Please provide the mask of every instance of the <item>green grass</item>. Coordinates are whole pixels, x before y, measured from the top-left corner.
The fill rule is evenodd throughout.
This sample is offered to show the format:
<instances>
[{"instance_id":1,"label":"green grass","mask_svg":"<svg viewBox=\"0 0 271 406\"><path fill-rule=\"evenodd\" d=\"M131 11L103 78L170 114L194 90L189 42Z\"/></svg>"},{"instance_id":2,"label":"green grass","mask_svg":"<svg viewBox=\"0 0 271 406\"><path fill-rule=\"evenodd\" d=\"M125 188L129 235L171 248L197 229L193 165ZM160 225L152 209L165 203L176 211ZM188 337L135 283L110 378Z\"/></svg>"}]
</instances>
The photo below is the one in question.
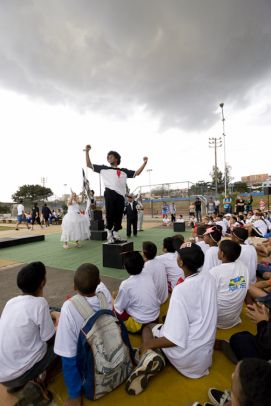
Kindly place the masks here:
<instances>
[{"instance_id":1,"label":"green grass","mask_svg":"<svg viewBox=\"0 0 271 406\"><path fill-rule=\"evenodd\" d=\"M100 271L103 276L108 276L119 279L125 279L127 275L125 270L103 267L102 262L102 242L89 240L83 242L81 248L73 248L64 250L60 241L60 234L53 234L45 236L45 241L16 246L16 247L5 248L0 250L0 257L9 260L15 260L19 262L26 263L34 261L41 261L47 266L71 270L75 270L79 265L85 262L90 262L94 263L99 267ZM139 232L137 237L131 238L130 241L134 241L134 250L142 250L142 241L152 241L158 246L158 253L162 253L162 242L164 238L175 234L171 228L165 228L159 227ZM192 233L190 231L182 233L186 239ZM125 238L125 230L122 230L121 235Z\"/></svg>"}]
</instances>

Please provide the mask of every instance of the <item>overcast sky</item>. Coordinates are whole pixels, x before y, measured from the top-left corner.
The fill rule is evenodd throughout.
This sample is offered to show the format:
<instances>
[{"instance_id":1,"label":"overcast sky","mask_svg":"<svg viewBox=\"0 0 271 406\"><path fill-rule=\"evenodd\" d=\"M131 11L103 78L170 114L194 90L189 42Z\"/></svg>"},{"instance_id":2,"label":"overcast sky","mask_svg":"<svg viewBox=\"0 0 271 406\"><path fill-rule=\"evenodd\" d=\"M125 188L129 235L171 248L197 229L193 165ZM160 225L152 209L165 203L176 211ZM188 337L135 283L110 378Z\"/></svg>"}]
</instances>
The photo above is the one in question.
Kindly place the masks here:
<instances>
[{"instance_id":1,"label":"overcast sky","mask_svg":"<svg viewBox=\"0 0 271 406\"><path fill-rule=\"evenodd\" d=\"M209 180L214 160L214 150L208 147L208 138L222 136L221 111L218 104L224 102L226 145L226 158L236 182L241 176L269 172L271 137L271 0L96 0L23 0L2 0L0 4L0 102L1 114L0 201L8 201L20 185L40 183L43 176L55 195L60 195L71 187L79 193L81 186L81 169L85 163L83 149L86 143L92 144L91 157L94 163L106 163L106 153L113 148L122 155L122 166L137 170L146 154L149 158L148 169L153 169L128 183L132 190L137 186L166 182ZM98 175L89 170L88 175L94 190L99 191ZM218 165L222 170L224 166L223 146L218 151Z\"/></svg>"}]
</instances>

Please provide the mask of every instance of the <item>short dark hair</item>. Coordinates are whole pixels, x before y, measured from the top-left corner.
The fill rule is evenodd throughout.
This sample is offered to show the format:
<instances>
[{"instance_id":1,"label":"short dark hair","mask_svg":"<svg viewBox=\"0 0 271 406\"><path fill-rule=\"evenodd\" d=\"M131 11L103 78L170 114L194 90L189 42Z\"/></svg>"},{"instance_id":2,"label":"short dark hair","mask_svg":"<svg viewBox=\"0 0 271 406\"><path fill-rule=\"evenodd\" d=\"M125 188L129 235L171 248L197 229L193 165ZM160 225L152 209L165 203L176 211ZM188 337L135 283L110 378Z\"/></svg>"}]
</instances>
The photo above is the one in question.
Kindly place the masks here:
<instances>
[{"instance_id":1,"label":"short dark hair","mask_svg":"<svg viewBox=\"0 0 271 406\"><path fill-rule=\"evenodd\" d=\"M206 231L208 226L206 225L208 224L199 224L197 228L197 236L203 236L203 235Z\"/></svg>"},{"instance_id":2,"label":"short dark hair","mask_svg":"<svg viewBox=\"0 0 271 406\"><path fill-rule=\"evenodd\" d=\"M23 203L23 199L19 199L19 204L22 204Z\"/></svg>"},{"instance_id":3,"label":"short dark hair","mask_svg":"<svg viewBox=\"0 0 271 406\"><path fill-rule=\"evenodd\" d=\"M27 265L23 266L17 275L17 286L23 293L32 295L35 294L41 285L45 281L46 275L46 270L45 266L42 262L38 261L37 262L33 262Z\"/></svg>"},{"instance_id":4,"label":"short dark hair","mask_svg":"<svg viewBox=\"0 0 271 406\"><path fill-rule=\"evenodd\" d=\"M115 151L109 151L107 155L107 156L112 155L117 159L117 164L119 165L121 161L121 157L119 153Z\"/></svg>"},{"instance_id":5,"label":"short dark hair","mask_svg":"<svg viewBox=\"0 0 271 406\"><path fill-rule=\"evenodd\" d=\"M175 251L174 242L173 237L166 237L165 239L164 237L163 244L163 248L167 250L167 252L169 252L174 253Z\"/></svg>"},{"instance_id":6,"label":"short dark hair","mask_svg":"<svg viewBox=\"0 0 271 406\"><path fill-rule=\"evenodd\" d=\"M178 254L183 263L187 268L190 272L195 273L201 268L204 262L204 254L202 250L197 244L191 243L190 246L178 249Z\"/></svg>"},{"instance_id":7,"label":"short dark hair","mask_svg":"<svg viewBox=\"0 0 271 406\"><path fill-rule=\"evenodd\" d=\"M237 242L230 240L224 240L220 242L219 247L227 259L228 261L232 262L236 261L239 257L241 252L241 246Z\"/></svg>"},{"instance_id":8,"label":"short dark hair","mask_svg":"<svg viewBox=\"0 0 271 406\"><path fill-rule=\"evenodd\" d=\"M83 263L83 264L79 266L75 272L74 277L74 283L75 287L80 293L85 294L91 294L95 293L96 289L100 282L100 279L99 270L96 265L89 263Z\"/></svg>"},{"instance_id":9,"label":"short dark hair","mask_svg":"<svg viewBox=\"0 0 271 406\"><path fill-rule=\"evenodd\" d=\"M149 241L144 241L142 245L142 248L144 256L149 260L154 259L157 253L157 247L153 242Z\"/></svg>"},{"instance_id":10,"label":"short dark hair","mask_svg":"<svg viewBox=\"0 0 271 406\"><path fill-rule=\"evenodd\" d=\"M136 275L141 273L144 266L144 260L141 254L137 251L133 251L125 253L124 262L125 269L126 269L128 273L132 275Z\"/></svg>"},{"instance_id":11,"label":"short dark hair","mask_svg":"<svg viewBox=\"0 0 271 406\"><path fill-rule=\"evenodd\" d=\"M239 377L241 389L240 398L238 399L240 406L266 406L270 405L271 393L271 364L265 360L253 358L247 358L240 362L239 373Z\"/></svg>"},{"instance_id":12,"label":"short dark hair","mask_svg":"<svg viewBox=\"0 0 271 406\"><path fill-rule=\"evenodd\" d=\"M179 243L179 247L184 241L184 236L181 234L176 234L172 237L173 239L173 245L175 248L175 244L178 243Z\"/></svg>"},{"instance_id":13,"label":"short dark hair","mask_svg":"<svg viewBox=\"0 0 271 406\"><path fill-rule=\"evenodd\" d=\"M239 240L244 242L248 237L248 230L243 227L235 227L232 232L232 235L236 237Z\"/></svg>"}]
</instances>

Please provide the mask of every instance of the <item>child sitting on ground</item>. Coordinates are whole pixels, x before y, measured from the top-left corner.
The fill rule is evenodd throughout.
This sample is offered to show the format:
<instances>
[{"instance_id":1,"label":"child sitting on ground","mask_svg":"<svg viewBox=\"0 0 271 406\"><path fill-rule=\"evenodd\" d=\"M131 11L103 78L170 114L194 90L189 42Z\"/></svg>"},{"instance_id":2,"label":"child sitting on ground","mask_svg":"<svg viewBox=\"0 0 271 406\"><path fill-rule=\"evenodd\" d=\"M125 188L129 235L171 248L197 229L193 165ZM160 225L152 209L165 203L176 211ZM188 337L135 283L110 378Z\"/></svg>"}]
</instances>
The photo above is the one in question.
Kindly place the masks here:
<instances>
[{"instance_id":1,"label":"child sitting on ground","mask_svg":"<svg viewBox=\"0 0 271 406\"><path fill-rule=\"evenodd\" d=\"M248 232L249 231L244 228L240 227L236 227L232 232L231 235L231 239L241 245L241 253L239 259L241 261L247 266L249 273L249 285L255 282L256 280L257 258L257 254L256 250L254 246L250 244L245 244L245 242L248 238Z\"/></svg>"},{"instance_id":2,"label":"child sitting on ground","mask_svg":"<svg viewBox=\"0 0 271 406\"><path fill-rule=\"evenodd\" d=\"M144 265L143 258L138 251L126 252L124 262L125 268L130 275L129 278L121 282L118 293L114 302L114 308L118 316L121 320L125 320L125 324L128 331L134 333L140 332L143 326L144 325L157 320L160 312L160 302L157 295L155 285L152 276L149 272L142 272Z\"/></svg>"},{"instance_id":3,"label":"child sitting on ground","mask_svg":"<svg viewBox=\"0 0 271 406\"><path fill-rule=\"evenodd\" d=\"M200 247L190 242L176 248L178 253L178 264L184 270L185 278L184 282L176 286L173 290L164 326L152 324L143 328L142 337L142 342L140 350L141 357L137 366L128 379L126 385L126 391L130 394L136 395L140 393L146 388L149 378L165 367L163 352L171 364L182 374L191 378L199 378L209 373L207 369L211 366L213 349L215 338L217 318L217 298L215 280L208 274L198 273L198 269L203 265L204 255Z\"/></svg>"},{"instance_id":4,"label":"child sitting on ground","mask_svg":"<svg viewBox=\"0 0 271 406\"><path fill-rule=\"evenodd\" d=\"M217 289L218 301L218 320L217 324L218 328L226 329L235 326L241 322L240 315L245 297L248 289L249 278L248 269L241 261L237 261L241 252L241 248L239 244L230 240L222 240L219 246L218 257L222 262L222 264L212 268L209 272L215 280Z\"/></svg>"},{"instance_id":5,"label":"child sitting on ground","mask_svg":"<svg viewBox=\"0 0 271 406\"><path fill-rule=\"evenodd\" d=\"M215 266L220 265L221 263L220 259L218 257L218 244L221 239L222 234L221 231L221 227L218 225L215 226L212 226L208 228L204 234L204 242L209 245L209 248L205 253L204 263L202 268L202 272L204 272L208 271Z\"/></svg>"},{"instance_id":6,"label":"child sitting on ground","mask_svg":"<svg viewBox=\"0 0 271 406\"><path fill-rule=\"evenodd\" d=\"M9 300L6 304L2 313L0 321L0 382L8 388L8 392L12 393L17 391L24 387L22 394L25 404L37 404L43 400L43 405L49 404L52 399L52 395L45 387L49 379L50 373L55 365L57 356L54 353L53 348L55 333L53 318L56 324L59 317L59 312L50 312L48 304L46 300L43 296L43 289L46 283L46 268L42 262L32 262L21 269L17 276L17 285L23 294ZM45 370L48 376L44 378L39 377Z\"/></svg>"},{"instance_id":7,"label":"child sitting on ground","mask_svg":"<svg viewBox=\"0 0 271 406\"><path fill-rule=\"evenodd\" d=\"M148 272L152 276L156 289L157 295L161 304L165 303L168 297L168 291L167 276L165 267L163 263L157 259L156 255L157 253L157 246L153 242L149 241L145 241L142 245L143 258L145 262L143 272Z\"/></svg>"},{"instance_id":8,"label":"child sitting on ground","mask_svg":"<svg viewBox=\"0 0 271 406\"><path fill-rule=\"evenodd\" d=\"M77 365L77 344L81 327L82 327L84 320L75 307L71 300L67 300L63 305L61 311L56 337L54 349L55 353L62 357L62 365L65 383L68 389L69 399L65 402L65 406L72 405L81 405L82 381ZM108 309L112 309L112 298L110 293L106 286L100 280L99 269L94 265L90 263L86 263L79 266L74 275L74 287L79 295L84 296L91 308L95 311L100 310L100 303L96 293L103 293L108 305Z\"/></svg>"},{"instance_id":9,"label":"child sitting on ground","mask_svg":"<svg viewBox=\"0 0 271 406\"><path fill-rule=\"evenodd\" d=\"M175 252L174 241L178 238L176 237L168 237L163 240L163 248L164 254L157 256L157 259L163 263L166 269L168 284L168 289L170 293L176 285L180 279L180 278L184 279L184 273L182 269L178 266L177 261L176 250Z\"/></svg>"}]
</instances>

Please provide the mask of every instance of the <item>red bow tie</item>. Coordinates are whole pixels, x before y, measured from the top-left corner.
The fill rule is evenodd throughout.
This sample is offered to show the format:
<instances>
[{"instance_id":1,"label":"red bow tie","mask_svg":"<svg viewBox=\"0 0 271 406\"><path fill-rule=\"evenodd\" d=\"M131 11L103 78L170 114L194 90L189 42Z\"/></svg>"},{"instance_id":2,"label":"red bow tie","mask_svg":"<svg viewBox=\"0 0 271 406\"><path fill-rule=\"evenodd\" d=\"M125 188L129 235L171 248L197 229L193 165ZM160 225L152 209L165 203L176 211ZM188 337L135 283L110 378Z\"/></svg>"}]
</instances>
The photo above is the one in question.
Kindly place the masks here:
<instances>
[{"instance_id":1,"label":"red bow tie","mask_svg":"<svg viewBox=\"0 0 271 406\"><path fill-rule=\"evenodd\" d=\"M119 169L117 169L117 175L119 178L121 174L121 170Z\"/></svg>"}]
</instances>

